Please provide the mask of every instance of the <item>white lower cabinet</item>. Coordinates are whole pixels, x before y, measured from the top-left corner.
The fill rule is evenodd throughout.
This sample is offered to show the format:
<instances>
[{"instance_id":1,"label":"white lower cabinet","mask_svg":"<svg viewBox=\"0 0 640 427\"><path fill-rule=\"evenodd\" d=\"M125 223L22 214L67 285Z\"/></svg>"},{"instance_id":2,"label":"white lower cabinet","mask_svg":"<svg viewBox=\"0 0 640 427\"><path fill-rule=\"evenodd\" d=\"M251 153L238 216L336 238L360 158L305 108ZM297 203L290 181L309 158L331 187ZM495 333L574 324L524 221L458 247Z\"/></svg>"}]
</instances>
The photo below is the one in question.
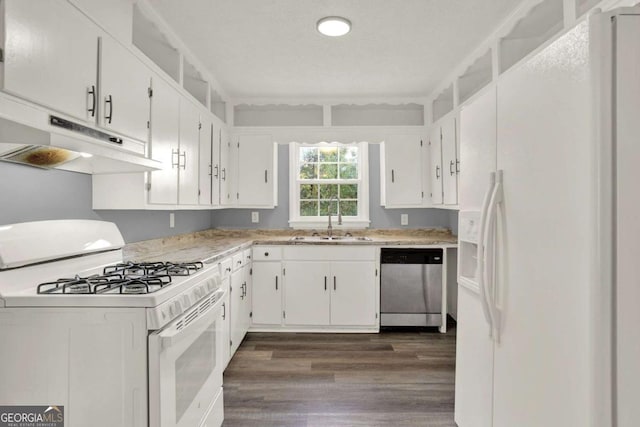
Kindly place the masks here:
<instances>
[{"instance_id":1,"label":"white lower cabinet","mask_svg":"<svg viewBox=\"0 0 640 427\"><path fill-rule=\"evenodd\" d=\"M280 261L270 261L266 262L253 262L252 291L253 313L252 320L254 324L269 325L280 325L282 321L282 277L281 273L282 269Z\"/></svg>"},{"instance_id":2,"label":"white lower cabinet","mask_svg":"<svg viewBox=\"0 0 640 427\"><path fill-rule=\"evenodd\" d=\"M232 358L244 338L251 324L251 263L246 261L246 255L242 252L238 252L232 259L233 265L230 280L230 355ZM250 253L250 249L244 252Z\"/></svg>"},{"instance_id":3,"label":"white lower cabinet","mask_svg":"<svg viewBox=\"0 0 640 427\"><path fill-rule=\"evenodd\" d=\"M329 280L331 274L329 262L305 261L286 261L284 265L285 277L284 325L330 325L330 303Z\"/></svg>"},{"instance_id":4,"label":"white lower cabinet","mask_svg":"<svg viewBox=\"0 0 640 427\"><path fill-rule=\"evenodd\" d=\"M366 261L349 262L345 261L331 262L331 272L332 278L330 316L331 324L347 326L375 325L377 321L375 282L376 266L374 262Z\"/></svg>"},{"instance_id":5,"label":"white lower cabinet","mask_svg":"<svg viewBox=\"0 0 640 427\"><path fill-rule=\"evenodd\" d=\"M223 351L222 349L224 367L226 368L231 356L230 351L230 306L229 283L229 279L225 279L223 282L223 287L226 287L227 292L223 300L223 323L222 332L223 336L222 340L223 344Z\"/></svg>"},{"instance_id":6,"label":"white lower cabinet","mask_svg":"<svg viewBox=\"0 0 640 427\"><path fill-rule=\"evenodd\" d=\"M378 326L379 287L376 264L376 247L354 247L276 246L256 246L253 251L254 258L253 269L253 311L252 326L253 330L303 330L334 329L375 331Z\"/></svg>"},{"instance_id":7,"label":"white lower cabinet","mask_svg":"<svg viewBox=\"0 0 640 427\"><path fill-rule=\"evenodd\" d=\"M285 301L284 306L285 316L284 325L343 326L373 326L377 324L375 261L342 261L288 261L284 263L285 277Z\"/></svg>"}]
</instances>

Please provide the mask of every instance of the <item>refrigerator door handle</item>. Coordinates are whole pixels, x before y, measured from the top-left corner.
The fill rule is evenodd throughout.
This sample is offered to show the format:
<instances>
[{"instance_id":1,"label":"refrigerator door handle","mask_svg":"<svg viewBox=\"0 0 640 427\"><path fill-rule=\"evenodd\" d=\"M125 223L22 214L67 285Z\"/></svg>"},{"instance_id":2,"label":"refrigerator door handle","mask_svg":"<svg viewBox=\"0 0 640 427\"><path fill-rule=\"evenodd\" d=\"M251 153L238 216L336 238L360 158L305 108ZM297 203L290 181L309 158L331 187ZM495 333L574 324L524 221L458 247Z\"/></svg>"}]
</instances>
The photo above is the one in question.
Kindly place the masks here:
<instances>
[{"instance_id":1,"label":"refrigerator door handle","mask_svg":"<svg viewBox=\"0 0 640 427\"><path fill-rule=\"evenodd\" d=\"M484 238L485 226L487 219L487 215L489 204L495 185L495 172L490 172L490 185L484 197L481 213L477 250L477 258L476 275L480 293L480 299L485 317L489 326L490 336L493 330L493 323L491 313L489 306L484 281L485 255Z\"/></svg>"},{"instance_id":2,"label":"refrigerator door handle","mask_svg":"<svg viewBox=\"0 0 640 427\"><path fill-rule=\"evenodd\" d=\"M497 211L498 204L502 202L502 171L498 171L495 178L495 182L487 211L487 218L484 225L483 240L483 244L485 253L483 259L484 263L483 270L483 284L487 303L492 321L492 336L495 342L499 342L500 328L500 314L497 307L496 293L497 283L495 275L496 243L497 238L496 234L497 226Z\"/></svg>"}]
</instances>

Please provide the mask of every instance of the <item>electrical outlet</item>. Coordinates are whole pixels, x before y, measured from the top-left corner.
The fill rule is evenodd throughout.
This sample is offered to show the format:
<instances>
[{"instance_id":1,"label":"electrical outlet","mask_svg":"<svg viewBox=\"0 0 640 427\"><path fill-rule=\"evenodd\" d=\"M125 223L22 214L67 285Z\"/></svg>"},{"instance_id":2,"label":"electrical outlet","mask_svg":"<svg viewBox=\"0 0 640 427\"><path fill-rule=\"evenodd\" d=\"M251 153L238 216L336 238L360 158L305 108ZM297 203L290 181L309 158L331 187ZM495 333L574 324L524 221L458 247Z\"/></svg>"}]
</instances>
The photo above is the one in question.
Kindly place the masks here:
<instances>
[{"instance_id":1,"label":"electrical outlet","mask_svg":"<svg viewBox=\"0 0 640 427\"><path fill-rule=\"evenodd\" d=\"M408 225L408 214L401 214L401 225Z\"/></svg>"},{"instance_id":2,"label":"electrical outlet","mask_svg":"<svg viewBox=\"0 0 640 427\"><path fill-rule=\"evenodd\" d=\"M175 213L170 213L169 220L169 226L170 228L174 228L175 226Z\"/></svg>"},{"instance_id":3,"label":"electrical outlet","mask_svg":"<svg viewBox=\"0 0 640 427\"><path fill-rule=\"evenodd\" d=\"M251 212L251 219L252 223L259 223L259 212Z\"/></svg>"}]
</instances>

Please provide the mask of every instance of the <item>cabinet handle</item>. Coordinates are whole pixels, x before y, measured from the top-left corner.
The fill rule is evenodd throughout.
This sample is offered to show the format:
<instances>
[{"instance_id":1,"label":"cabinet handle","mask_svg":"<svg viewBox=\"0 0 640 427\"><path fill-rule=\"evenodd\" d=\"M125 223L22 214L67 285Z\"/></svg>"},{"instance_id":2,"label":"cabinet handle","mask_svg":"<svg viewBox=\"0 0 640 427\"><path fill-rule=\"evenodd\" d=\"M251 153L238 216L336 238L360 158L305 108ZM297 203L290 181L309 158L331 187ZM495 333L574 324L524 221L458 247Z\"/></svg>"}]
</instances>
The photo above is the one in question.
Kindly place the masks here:
<instances>
[{"instance_id":1,"label":"cabinet handle","mask_svg":"<svg viewBox=\"0 0 640 427\"><path fill-rule=\"evenodd\" d=\"M107 99L105 100L105 104L109 104L109 114L107 115L105 115L105 120L106 118L108 124L111 124L112 120L113 112L113 106L112 95L108 95Z\"/></svg>"},{"instance_id":2,"label":"cabinet handle","mask_svg":"<svg viewBox=\"0 0 640 427\"><path fill-rule=\"evenodd\" d=\"M97 98L96 97L96 90L95 85L92 85L90 90L88 90L88 94L92 96L92 104L91 102L92 107L87 111L91 113L91 117L95 117L96 107Z\"/></svg>"},{"instance_id":3,"label":"cabinet handle","mask_svg":"<svg viewBox=\"0 0 640 427\"><path fill-rule=\"evenodd\" d=\"M436 166L436 179L439 179L440 177L440 173L439 175L440 169L440 167L438 166Z\"/></svg>"},{"instance_id":4,"label":"cabinet handle","mask_svg":"<svg viewBox=\"0 0 640 427\"><path fill-rule=\"evenodd\" d=\"M275 279L275 289L277 292L278 288L278 276L276 276Z\"/></svg>"},{"instance_id":5,"label":"cabinet handle","mask_svg":"<svg viewBox=\"0 0 640 427\"><path fill-rule=\"evenodd\" d=\"M336 289L336 276L334 276L333 280L334 288L334 292Z\"/></svg>"},{"instance_id":6,"label":"cabinet handle","mask_svg":"<svg viewBox=\"0 0 640 427\"><path fill-rule=\"evenodd\" d=\"M180 162L178 159L178 165L179 169L180 167L184 170L186 169L187 159L187 155L186 151L183 151L182 154L179 154L179 157L181 157L184 159L184 163L181 165L180 166Z\"/></svg>"},{"instance_id":7,"label":"cabinet handle","mask_svg":"<svg viewBox=\"0 0 640 427\"><path fill-rule=\"evenodd\" d=\"M326 292L327 288L327 276L324 276L324 289Z\"/></svg>"},{"instance_id":8,"label":"cabinet handle","mask_svg":"<svg viewBox=\"0 0 640 427\"><path fill-rule=\"evenodd\" d=\"M209 167L209 171L208 176L213 176L213 168L212 164L209 164L208 167Z\"/></svg>"},{"instance_id":9,"label":"cabinet handle","mask_svg":"<svg viewBox=\"0 0 640 427\"><path fill-rule=\"evenodd\" d=\"M237 263L238 265L242 264L242 260L238 260Z\"/></svg>"},{"instance_id":10,"label":"cabinet handle","mask_svg":"<svg viewBox=\"0 0 640 427\"><path fill-rule=\"evenodd\" d=\"M392 168L391 175L391 180L393 184L395 181L395 172Z\"/></svg>"},{"instance_id":11,"label":"cabinet handle","mask_svg":"<svg viewBox=\"0 0 640 427\"><path fill-rule=\"evenodd\" d=\"M172 168L178 167L180 166L179 161L179 150L175 149L177 150L172 149ZM174 161L174 156L176 156L177 161Z\"/></svg>"},{"instance_id":12,"label":"cabinet handle","mask_svg":"<svg viewBox=\"0 0 640 427\"><path fill-rule=\"evenodd\" d=\"M226 304L224 303L222 304L223 312L222 317L224 321L226 318Z\"/></svg>"},{"instance_id":13,"label":"cabinet handle","mask_svg":"<svg viewBox=\"0 0 640 427\"><path fill-rule=\"evenodd\" d=\"M456 173L460 174L460 160L458 159L456 159Z\"/></svg>"},{"instance_id":14,"label":"cabinet handle","mask_svg":"<svg viewBox=\"0 0 640 427\"><path fill-rule=\"evenodd\" d=\"M247 294L247 284L245 281L243 284L243 295L246 296Z\"/></svg>"},{"instance_id":15,"label":"cabinet handle","mask_svg":"<svg viewBox=\"0 0 640 427\"><path fill-rule=\"evenodd\" d=\"M265 252L264 255L266 257L270 256L269 255L269 252Z\"/></svg>"},{"instance_id":16,"label":"cabinet handle","mask_svg":"<svg viewBox=\"0 0 640 427\"><path fill-rule=\"evenodd\" d=\"M221 179L224 181L226 181L226 168L222 168Z\"/></svg>"},{"instance_id":17,"label":"cabinet handle","mask_svg":"<svg viewBox=\"0 0 640 427\"><path fill-rule=\"evenodd\" d=\"M455 171L453 167L454 167L454 162L452 159L450 162L450 175L454 175Z\"/></svg>"},{"instance_id":18,"label":"cabinet handle","mask_svg":"<svg viewBox=\"0 0 640 427\"><path fill-rule=\"evenodd\" d=\"M214 177L217 179L219 176L219 166L217 165L214 167L215 171Z\"/></svg>"},{"instance_id":19,"label":"cabinet handle","mask_svg":"<svg viewBox=\"0 0 640 427\"><path fill-rule=\"evenodd\" d=\"M268 178L267 173L268 175L268 170L265 170L264 173L264 177L265 183L268 183Z\"/></svg>"}]
</instances>

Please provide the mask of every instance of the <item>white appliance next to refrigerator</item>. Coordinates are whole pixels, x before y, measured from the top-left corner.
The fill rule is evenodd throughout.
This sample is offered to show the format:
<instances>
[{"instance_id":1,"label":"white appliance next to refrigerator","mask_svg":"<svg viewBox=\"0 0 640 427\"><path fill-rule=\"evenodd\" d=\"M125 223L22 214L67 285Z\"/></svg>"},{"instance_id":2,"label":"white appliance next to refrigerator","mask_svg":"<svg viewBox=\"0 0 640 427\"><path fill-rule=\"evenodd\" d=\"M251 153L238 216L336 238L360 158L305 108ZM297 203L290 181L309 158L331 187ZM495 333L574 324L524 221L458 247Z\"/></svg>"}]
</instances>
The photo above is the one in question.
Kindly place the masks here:
<instances>
[{"instance_id":1,"label":"white appliance next to refrigerator","mask_svg":"<svg viewBox=\"0 0 640 427\"><path fill-rule=\"evenodd\" d=\"M640 417L637 398L640 385L640 322L637 247L639 237L640 195L638 190L640 149L640 7L594 14L508 71L461 110L460 125L461 161L459 234L460 241L455 419L459 427L485 427L636 426Z\"/></svg>"}]
</instances>

